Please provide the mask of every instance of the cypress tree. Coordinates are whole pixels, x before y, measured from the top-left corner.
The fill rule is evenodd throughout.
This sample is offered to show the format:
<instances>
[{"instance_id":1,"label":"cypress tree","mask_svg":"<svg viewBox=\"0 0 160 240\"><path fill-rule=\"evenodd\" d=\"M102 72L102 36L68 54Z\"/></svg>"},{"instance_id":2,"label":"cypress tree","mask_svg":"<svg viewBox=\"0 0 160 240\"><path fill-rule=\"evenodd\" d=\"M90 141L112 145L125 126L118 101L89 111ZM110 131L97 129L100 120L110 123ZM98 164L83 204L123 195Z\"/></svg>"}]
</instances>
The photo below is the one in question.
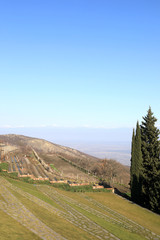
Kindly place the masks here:
<instances>
[{"instance_id":1,"label":"cypress tree","mask_svg":"<svg viewBox=\"0 0 160 240\"><path fill-rule=\"evenodd\" d=\"M143 165L142 163L143 179L142 186L143 200L144 206L152 210L153 211L160 213L160 149L159 134L160 132L155 125L155 124L157 120L153 115L153 114L150 107L147 113L147 114L143 119L141 126L141 135L142 145L141 150L142 148Z\"/></svg>"},{"instance_id":2,"label":"cypress tree","mask_svg":"<svg viewBox=\"0 0 160 240\"><path fill-rule=\"evenodd\" d=\"M136 130L135 143L135 180L134 178L135 182L135 202L140 203L141 203L141 197L142 185L141 181L142 183L142 159L141 142L141 132L138 120L137 122Z\"/></svg>"},{"instance_id":3,"label":"cypress tree","mask_svg":"<svg viewBox=\"0 0 160 240\"><path fill-rule=\"evenodd\" d=\"M141 174L142 168L142 160L141 143L141 132L138 120L137 122L136 129L136 135L133 134L132 139L132 150L131 167L131 196L133 201L137 203L140 203L141 201L141 180L142 172Z\"/></svg>"},{"instance_id":4,"label":"cypress tree","mask_svg":"<svg viewBox=\"0 0 160 240\"><path fill-rule=\"evenodd\" d=\"M135 170L135 165L134 167L135 161L134 162L135 156L135 131L133 128L132 141L131 156L131 160L130 175L130 182L131 196L132 200L134 197L134 190L133 181L133 177Z\"/></svg>"}]
</instances>

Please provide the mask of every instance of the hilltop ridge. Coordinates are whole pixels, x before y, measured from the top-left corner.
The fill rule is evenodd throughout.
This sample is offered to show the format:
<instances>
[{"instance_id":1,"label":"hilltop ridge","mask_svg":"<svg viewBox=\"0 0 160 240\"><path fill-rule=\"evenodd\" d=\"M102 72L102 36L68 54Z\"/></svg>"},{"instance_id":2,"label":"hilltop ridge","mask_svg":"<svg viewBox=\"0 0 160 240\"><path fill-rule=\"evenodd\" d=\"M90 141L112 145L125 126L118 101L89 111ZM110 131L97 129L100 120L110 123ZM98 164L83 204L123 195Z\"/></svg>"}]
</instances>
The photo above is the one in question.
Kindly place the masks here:
<instances>
[{"instance_id":1,"label":"hilltop ridge","mask_svg":"<svg viewBox=\"0 0 160 240\"><path fill-rule=\"evenodd\" d=\"M23 159L25 155L29 159L24 161L30 161L34 165L35 161L33 154L33 149L36 151L40 159L43 159L43 162L48 165L51 170L52 167L52 172L56 177L81 181L93 182L97 181L97 177L94 176L95 170L102 160L98 158L89 155L81 152L75 149L64 146L59 145L45 140L21 135L11 134L5 135L0 135L0 141L6 144L5 148L6 154L10 157L15 157L16 155L18 160ZM123 183L128 184L129 180L129 168L115 161L107 160L108 167L112 165L112 168L114 168L116 173L115 181Z\"/></svg>"}]
</instances>

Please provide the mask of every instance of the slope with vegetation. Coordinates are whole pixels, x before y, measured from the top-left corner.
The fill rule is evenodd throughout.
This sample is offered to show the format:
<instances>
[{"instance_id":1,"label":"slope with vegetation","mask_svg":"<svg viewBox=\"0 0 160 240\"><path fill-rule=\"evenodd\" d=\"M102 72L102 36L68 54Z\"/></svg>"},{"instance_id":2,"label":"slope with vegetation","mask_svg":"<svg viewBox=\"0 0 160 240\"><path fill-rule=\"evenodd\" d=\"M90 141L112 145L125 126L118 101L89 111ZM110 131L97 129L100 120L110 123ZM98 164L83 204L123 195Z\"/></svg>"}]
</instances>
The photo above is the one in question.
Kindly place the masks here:
<instances>
[{"instance_id":1,"label":"slope with vegetation","mask_svg":"<svg viewBox=\"0 0 160 240\"><path fill-rule=\"evenodd\" d=\"M127 201L112 193L103 192L101 193L76 193L68 192L49 186L42 184L30 184L9 178L0 177L0 210L3 214L4 217L0 220L1 239L57 239L89 239L95 240L98 239L117 239L115 240L122 239L126 240L131 239L135 240L150 239L160 239L160 231L159 226L160 216L157 215Z\"/></svg>"},{"instance_id":2,"label":"slope with vegetation","mask_svg":"<svg viewBox=\"0 0 160 240\"><path fill-rule=\"evenodd\" d=\"M33 163L35 161L31 159L33 154L33 148L37 152L40 158L43 159L46 164L50 165L56 177L61 178L69 179L72 181L76 181L95 182L99 181L99 177L103 179L108 183L112 185L118 183L128 185L130 178L129 171L129 167L123 165L113 160L104 159L106 160L99 159L78 151L74 149L62 146L40 139L33 138L19 135L10 134L8 135L0 135L0 141L15 149L13 152L13 150L9 153L11 157L17 156L20 160L26 155L29 160Z\"/></svg>"}]
</instances>

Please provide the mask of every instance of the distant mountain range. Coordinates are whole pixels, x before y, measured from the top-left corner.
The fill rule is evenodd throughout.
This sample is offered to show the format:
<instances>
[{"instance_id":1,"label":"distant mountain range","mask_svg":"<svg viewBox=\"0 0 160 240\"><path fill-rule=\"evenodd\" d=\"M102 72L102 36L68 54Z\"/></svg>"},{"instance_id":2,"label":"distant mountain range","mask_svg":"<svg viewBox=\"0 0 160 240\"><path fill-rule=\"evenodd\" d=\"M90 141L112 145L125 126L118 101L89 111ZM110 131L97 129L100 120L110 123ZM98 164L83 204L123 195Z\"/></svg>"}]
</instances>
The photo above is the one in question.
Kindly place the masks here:
<instances>
[{"instance_id":1,"label":"distant mountain range","mask_svg":"<svg viewBox=\"0 0 160 240\"><path fill-rule=\"evenodd\" d=\"M48 141L52 141L58 143L62 141L71 142L84 142L95 143L108 142L112 143L113 142L131 142L132 134L132 128L100 128L78 127L74 128L64 127L14 127L16 128L11 127L5 128L0 128L0 133L3 134L16 134L23 135L40 138L47 139Z\"/></svg>"}]
</instances>

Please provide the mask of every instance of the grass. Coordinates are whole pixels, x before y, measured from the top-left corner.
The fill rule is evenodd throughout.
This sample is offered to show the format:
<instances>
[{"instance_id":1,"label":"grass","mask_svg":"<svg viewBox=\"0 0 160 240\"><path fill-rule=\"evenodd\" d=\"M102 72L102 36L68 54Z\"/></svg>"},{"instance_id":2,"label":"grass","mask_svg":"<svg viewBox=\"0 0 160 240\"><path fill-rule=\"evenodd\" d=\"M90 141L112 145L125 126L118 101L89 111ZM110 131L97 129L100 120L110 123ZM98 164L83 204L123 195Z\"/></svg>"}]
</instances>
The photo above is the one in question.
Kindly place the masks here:
<instances>
[{"instance_id":1,"label":"grass","mask_svg":"<svg viewBox=\"0 0 160 240\"><path fill-rule=\"evenodd\" d=\"M115 225L111 223L105 221L104 219L100 218L94 214L92 214L80 208L81 207L74 206L74 204L70 203L68 204L80 212L85 216L93 221L104 228L105 229L109 231L119 238L124 240L128 240L128 239L132 240L133 239L140 240L144 239L144 237L134 233L132 233L125 229L121 227ZM90 202L87 201L80 193L76 193L66 192L59 190L58 192L64 195L65 196L70 197L70 198L75 200L78 202L85 204L90 207L94 209L100 211L98 212L104 213L104 210L100 209L95 206ZM90 198L90 193L85 193L86 197L89 196ZM98 194L92 193L93 196L98 196ZM113 194L109 193L108 192L109 197L110 195L114 196ZM104 198L107 197L105 192L104 194ZM123 207L125 200L122 201L124 201L121 207ZM109 216L110 216L110 214L106 214Z\"/></svg>"},{"instance_id":2,"label":"grass","mask_svg":"<svg viewBox=\"0 0 160 240\"><path fill-rule=\"evenodd\" d=\"M62 208L54 202L44 194L38 190L37 191L36 184L29 184L25 182L18 181L10 178L6 179L15 186L21 189L26 192L27 192L32 195L47 203L48 203L53 206L61 210L62 210Z\"/></svg>"},{"instance_id":3,"label":"grass","mask_svg":"<svg viewBox=\"0 0 160 240\"><path fill-rule=\"evenodd\" d=\"M88 192L93 191L92 187L91 185L83 186L70 186L69 184L61 183L55 183L54 182L53 187L62 189L67 191L76 192Z\"/></svg>"},{"instance_id":4,"label":"grass","mask_svg":"<svg viewBox=\"0 0 160 240\"><path fill-rule=\"evenodd\" d=\"M95 223L113 234L119 238L123 240L140 240L145 239L141 234L131 232L123 227L106 221L102 218L94 213L88 212L82 208L66 198L67 197L77 201L78 203L87 205L89 207L102 213L104 213L108 216L112 216L109 213L105 212L105 207L108 207L117 212L139 224L160 235L159 222L160 224L160 216L140 207L135 204L116 195L108 192L77 192L65 191L62 189L56 188L49 186L50 190L54 189L58 192L63 199L63 201L68 204L68 206L74 209ZM86 240L84 239L96 240L96 237L81 229L60 216L38 205L20 194L9 188L10 193L11 191L20 202L40 220L49 227L58 233L62 236L68 239L75 239ZM41 239L5 213L0 210L1 217L0 220L0 239L36 239ZM54 200L43 192L43 189L48 189L48 186L39 185L37 189L36 184L30 184L10 178L6 178L11 184L51 205L56 208L64 212L65 212L62 205ZM89 199L95 200L103 205L104 209L94 205L92 201L89 201ZM0 193L0 201L4 201L3 197ZM42 188L42 191L38 190Z\"/></svg>"},{"instance_id":5,"label":"grass","mask_svg":"<svg viewBox=\"0 0 160 240\"><path fill-rule=\"evenodd\" d=\"M128 218L154 232L159 235L160 235L160 230L159 226L160 222L160 215L154 213L131 202L114 194L110 193L99 192L99 193L86 192L85 194L86 198L88 197L94 199L99 202L103 204L103 205L112 209ZM58 192L77 201L81 203L83 203L103 213L104 212L102 209L98 208L84 198L82 194L78 193L65 192L59 189L58 188ZM103 220L102 220L101 224L104 224ZM90 214L90 216L86 215L87 216L93 218ZM113 229L114 229L112 225L111 227ZM85 213L83 214L87 214L89 213ZM125 239L127 238L123 238L121 239ZM129 238L127 239L131 239L133 238ZM122 228L121 231L123 231Z\"/></svg>"},{"instance_id":6,"label":"grass","mask_svg":"<svg viewBox=\"0 0 160 240\"><path fill-rule=\"evenodd\" d=\"M29 210L40 220L55 231L64 237L71 240L74 239L84 240L85 239L92 240L90 239L96 240L96 238L94 238L87 233L76 227L64 219L58 216L51 213L42 207L40 207L36 204L17 193L11 190L11 191L21 202L25 207Z\"/></svg>"},{"instance_id":7,"label":"grass","mask_svg":"<svg viewBox=\"0 0 160 240\"><path fill-rule=\"evenodd\" d=\"M14 240L27 240L29 239L40 240L40 239L37 235L33 233L16 221L11 217L5 213L1 210L0 211L0 239L5 240L11 239Z\"/></svg>"},{"instance_id":8,"label":"grass","mask_svg":"<svg viewBox=\"0 0 160 240\"><path fill-rule=\"evenodd\" d=\"M160 235L160 227L159 229L160 223L160 215L154 213L148 210L137 205L132 202L120 197L120 196L112 194L105 193L99 193L98 195L90 193L87 193L88 196L91 197L106 206L107 206L134 221L147 228L155 233Z\"/></svg>"},{"instance_id":9,"label":"grass","mask_svg":"<svg viewBox=\"0 0 160 240\"><path fill-rule=\"evenodd\" d=\"M50 167L55 170L55 171L60 172L54 165L55 164L50 164Z\"/></svg>"},{"instance_id":10,"label":"grass","mask_svg":"<svg viewBox=\"0 0 160 240\"><path fill-rule=\"evenodd\" d=\"M63 183L56 183L52 184L53 187L61 189L66 191L75 192L110 192L112 191L104 188L105 189L93 189L93 186L92 185L88 185L84 186L86 185L82 186L84 185L80 186L70 186L69 184Z\"/></svg>"},{"instance_id":11,"label":"grass","mask_svg":"<svg viewBox=\"0 0 160 240\"><path fill-rule=\"evenodd\" d=\"M1 163L0 164L0 169L3 170L8 170L9 164L5 162Z\"/></svg>"},{"instance_id":12,"label":"grass","mask_svg":"<svg viewBox=\"0 0 160 240\"><path fill-rule=\"evenodd\" d=\"M71 207L72 206L84 215L95 222L96 223L112 233L116 236L121 239L126 240L131 239L129 240L135 239L140 240L144 239L143 237L138 235L139 234L132 233L126 230L125 229L118 226L116 226L111 223L107 222L100 218L95 215L92 214L87 212L86 211L74 206L71 203Z\"/></svg>"},{"instance_id":13,"label":"grass","mask_svg":"<svg viewBox=\"0 0 160 240\"><path fill-rule=\"evenodd\" d=\"M0 172L0 175L5 177L9 177L14 179L18 179L18 172L10 172L12 173L4 172ZM20 178L19 180L21 180Z\"/></svg>"}]
</instances>

